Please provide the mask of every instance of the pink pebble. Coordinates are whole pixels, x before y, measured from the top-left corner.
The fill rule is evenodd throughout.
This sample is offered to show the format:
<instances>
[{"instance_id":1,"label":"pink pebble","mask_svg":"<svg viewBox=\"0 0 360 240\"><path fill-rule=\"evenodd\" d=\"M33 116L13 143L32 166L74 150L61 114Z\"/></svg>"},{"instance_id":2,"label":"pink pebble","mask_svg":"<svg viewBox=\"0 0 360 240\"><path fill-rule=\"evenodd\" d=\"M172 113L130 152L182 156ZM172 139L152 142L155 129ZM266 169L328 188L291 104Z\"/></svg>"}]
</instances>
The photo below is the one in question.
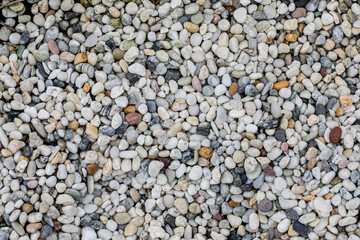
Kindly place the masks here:
<instances>
[{"instance_id":1,"label":"pink pebble","mask_svg":"<svg viewBox=\"0 0 360 240\"><path fill-rule=\"evenodd\" d=\"M38 181L36 180L30 180L27 184L28 187L32 189L36 188L38 185Z\"/></svg>"},{"instance_id":2,"label":"pink pebble","mask_svg":"<svg viewBox=\"0 0 360 240\"><path fill-rule=\"evenodd\" d=\"M199 78L196 76L194 76L192 80L192 85L195 90L199 92L201 92L202 88Z\"/></svg>"},{"instance_id":3,"label":"pink pebble","mask_svg":"<svg viewBox=\"0 0 360 240\"><path fill-rule=\"evenodd\" d=\"M283 142L281 146L281 151L282 149L284 153L287 154L288 152L288 144L285 142Z\"/></svg>"},{"instance_id":4,"label":"pink pebble","mask_svg":"<svg viewBox=\"0 0 360 240\"><path fill-rule=\"evenodd\" d=\"M343 160L339 162L341 163L338 164L338 167L342 169L342 168L346 168L348 165L349 161L347 160Z\"/></svg>"},{"instance_id":5,"label":"pink pebble","mask_svg":"<svg viewBox=\"0 0 360 240\"><path fill-rule=\"evenodd\" d=\"M161 28L161 24L157 23L159 24L156 24L149 29L154 32L155 32L160 30Z\"/></svg>"},{"instance_id":6,"label":"pink pebble","mask_svg":"<svg viewBox=\"0 0 360 240\"><path fill-rule=\"evenodd\" d=\"M60 53L60 51L55 41L54 40L50 40L48 43L49 50L54 54L56 54L56 55Z\"/></svg>"}]
</instances>

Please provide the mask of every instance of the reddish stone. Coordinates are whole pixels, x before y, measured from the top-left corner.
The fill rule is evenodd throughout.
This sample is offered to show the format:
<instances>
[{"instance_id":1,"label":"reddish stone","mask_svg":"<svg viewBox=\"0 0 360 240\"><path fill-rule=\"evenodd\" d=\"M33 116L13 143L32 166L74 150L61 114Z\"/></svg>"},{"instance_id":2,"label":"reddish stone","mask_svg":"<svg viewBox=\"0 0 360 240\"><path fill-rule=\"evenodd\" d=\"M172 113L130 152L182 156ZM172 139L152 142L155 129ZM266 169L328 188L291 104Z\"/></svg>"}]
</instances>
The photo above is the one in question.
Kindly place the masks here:
<instances>
[{"instance_id":1,"label":"reddish stone","mask_svg":"<svg viewBox=\"0 0 360 240\"><path fill-rule=\"evenodd\" d=\"M58 55L60 52L60 51L55 41L54 40L50 40L48 43L49 50L54 54Z\"/></svg>"},{"instance_id":2,"label":"reddish stone","mask_svg":"<svg viewBox=\"0 0 360 240\"><path fill-rule=\"evenodd\" d=\"M197 199L200 195L197 193L191 197L195 198L193 199Z\"/></svg>"},{"instance_id":3,"label":"reddish stone","mask_svg":"<svg viewBox=\"0 0 360 240\"><path fill-rule=\"evenodd\" d=\"M217 214L214 216L213 215L213 219L218 220L216 221L221 221L222 219L222 215L219 213Z\"/></svg>"},{"instance_id":4,"label":"reddish stone","mask_svg":"<svg viewBox=\"0 0 360 240\"><path fill-rule=\"evenodd\" d=\"M267 156L267 152L264 148L260 150L260 152L261 156L266 157Z\"/></svg>"},{"instance_id":5,"label":"reddish stone","mask_svg":"<svg viewBox=\"0 0 360 240\"><path fill-rule=\"evenodd\" d=\"M264 174L270 176L275 176L275 173L273 169L269 166L264 169Z\"/></svg>"},{"instance_id":6,"label":"reddish stone","mask_svg":"<svg viewBox=\"0 0 360 240\"><path fill-rule=\"evenodd\" d=\"M327 74L326 68L321 68L320 71L320 75L321 73L322 77L325 77Z\"/></svg>"},{"instance_id":7,"label":"reddish stone","mask_svg":"<svg viewBox=\"0 0 360 240\"><path fill-rule=\"evenodd\" d=\"M54 225L53 228L54 231L57 231L61 229L62 225L59 221L55 220L53 220Z\"/></svg>"},{"instance_id":8,"label":"reddish stone","mask_svg":"<svg viewBox=\"0 0 360 240\"><path fill-rule=\"evenodd\" d=\"M125 118L129 125L135 125L139 124L142 120L142 115L138 113L130 113L128 114L127 114Z\"/></svg>"},{"instance_id":9,"label":"reddish stone","mask_svg":"<svg viewBox=\"0 0 360 240\"><path fill-rule=\"evenodd\" d=\"M329 138L330 138L330 142L334 144L337 144L340 140L342 132L341 128L339 127L335 127L335 128L331 130Z\"/></svg>"},{"instance_id":10,"label":"reddish stone","mask_svg":"<svg viewBox=\"0 0 360 240\"><path fill-rule=\"evenodd\" d=\"M111 98L111 91L106 91L105 93L105 97L106 96L110 98Z\"/></svg>"},{"instance_id":11,"label":"reddish stone","mask_svg":"<svg viewBox=\"0 0 360 240\"><path fill-rule=\"evenodd\" d=\"M170 157L159 157L158 160L164 163L164 168L166 168L171 164L172 160Z\"/></svg>"},{"instance_id":12,"label":"reddish stone","mask_svg":"<svg viewBox=\"0 0 360 240\"><path fill-rule=\"evenodd\" d=\"M194 76L192 80L192 86L196 91L201 92L202 88L199 78L196 76Z\"/></svg>"}]
</instances>

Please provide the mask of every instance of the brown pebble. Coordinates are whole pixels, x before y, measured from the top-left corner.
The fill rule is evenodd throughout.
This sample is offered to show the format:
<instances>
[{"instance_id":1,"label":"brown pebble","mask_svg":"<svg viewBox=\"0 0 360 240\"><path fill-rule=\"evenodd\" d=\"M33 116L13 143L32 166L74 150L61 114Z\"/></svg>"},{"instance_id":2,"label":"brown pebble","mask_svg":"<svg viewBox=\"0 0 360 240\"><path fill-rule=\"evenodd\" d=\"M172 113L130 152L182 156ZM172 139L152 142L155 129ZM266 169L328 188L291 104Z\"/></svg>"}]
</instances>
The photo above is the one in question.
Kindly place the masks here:
<instances>
[{"instance_id":1,"label":"brown pebble","mask_svg":"<svg viewBox=\"0 0 360 240\"><path fill-rule=\"evenodd\" d=\"M164 163L164 168L166 168L171 164L172 160L170 157L159 157L158 160Z\"/></svg>"},{"instance_id":2,"label":"brown pebble","mask_svg":"<svg viewBox=\"0 0 360 240\"><path fill-rule=\"evenodd\" d=\"M304 8L296 8L294 12L293 11L291 15L292 17L293 18L297 18L306 17L306 9Z\"/></svg>"},{"instance_id":3,"label":"brown pebble","mask_svg":"<svg viewBox=\"0 0 360 240\"><path fill-rule=\"evenodd\" d=\"M50 10L46 13L45 18L46 20L49 16L54 15L55 15L56 11L55 13L55 10Z\"/></svg>"},{"instance_id":4,"label":"brown pebble","mask_svg":"<svg viewBox=\"0 0 360 240\"><path fill-rule=\"evenodd\" d=\"M59 221L55 220L53 220L53 225L54 223L53 230L56 231L57 231L61 229L62 225Z\"/></svg>"},{"instance_id":5,"label":"brown pebble","mask_svg":"<svg viewBox=\"0 0 360 240\"><path fill-rule=\"evenodd\" d=\"M111 91L106 91L105 93L105 97L106 96L110 98L111 98Z\"/></svg>"},{"instance_id":6,"label":"brown pebble","mask_svg":"<svg viewBox=\"0 0 360 240\"><path fill-rule=\"evenodd\" d=\"M87 173L90 175L94 175L98 170L99 168L98 164L94 163L95 164L88 165L86 169L87 169Z\"/></svg>"},{"instance_id":7,"label":"brown pebble","mask_svg":"<svg viewBox=\"0 0 360 240\"><path fill-rule=\"evenodd\" d=\"M238 84L236 83L232 83L229 89L229 95L231 96L235 95L238 89Z\"/></svg>"},{"instance_id":8,"label":"brown pebble","mask_svg":"<svg viewBox=\"0 0 360 240\"><path fill-rule=\"evenodd\" d=\"M128 122L129 125L135 125L139 124L142 120L142 115L138 113L133 113L135 112L127 114L125 118L126 122Z\"/></svg>"},{"instance_id":9,"label":"brown pebble","mask_svg":"<svg viewBox=\"0 0 360 240\"><path fill-rule=\"evenodd\" d=\"M336 144L339 142L341 137L342 131L340 127L335 127L335 128L331 130L329 138L331 143Z\"/></svg>"},{"instance_id":10,"label":"brown pebble","mask_svg":"<svg viewBox=\"0 0 360 240\"><path fill-rule=\"evenodd\" d=\"M222 220L222 215L220 213L216 214L214 217L213 215L213 219L217 220L218 221Z\"/></svg>"},{"instance_id":11,"label":"brown pebble","mask_svg":"<svg viewBox=\"0 0 360 240\"><path fill-rule=\"evenodd\" d=\"M264 174L270 176L275 176L275 171L269 166L264 169Z\"/></svg>"},{"instance_id":12,"label":"brown pebble","mask_svg":"<svg viewBox=\"0 0 360 240\"><path fill-rule=\"evenodd\" d=\"M27 203L24 203L22 206L22 211L27 213L28 215L34 208L31 204Z\"/></svg>"},{"instance_id":13,"label":"brown pebble","mask_svg":"<svg viewBox=\"0 0 360 240\"><path fill-rule=\"evenodd\" d=\"M321 68L320 71L320 75L321 73L322 77L325 77L327 75L326 68Z\"/></svg>"},{"instance_id":14,"label":"brown pebble","mask_svg":"<svg viewBox=\"0 0 360 240\"><path fill-rule=\"evenodd\" d=\"M261 156L265 157L266 155L267 157L267 151L265 149L261 149L260 152Z\"/></svg>"}]
</instances>

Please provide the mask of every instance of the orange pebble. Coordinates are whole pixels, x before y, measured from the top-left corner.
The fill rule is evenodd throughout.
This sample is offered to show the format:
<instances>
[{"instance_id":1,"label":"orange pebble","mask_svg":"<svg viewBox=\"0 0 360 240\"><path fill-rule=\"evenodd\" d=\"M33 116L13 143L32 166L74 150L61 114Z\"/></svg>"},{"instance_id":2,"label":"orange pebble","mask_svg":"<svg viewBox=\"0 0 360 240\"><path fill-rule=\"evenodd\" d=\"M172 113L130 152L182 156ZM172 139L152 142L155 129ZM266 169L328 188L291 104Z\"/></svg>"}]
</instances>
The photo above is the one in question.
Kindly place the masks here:
<instances>
[{"instance_id":1,"label":"orange pebble","mask_svg":"<svg viewBox=\"0 0 360 240\"><path fill-rule=\"evenodd\" d=\"M296 42L298 37L296 34L288 33L287 35L286 33L285 39L289 42Z\"/></svg>"},{"instance_id":2,"label":"orange pebble","mask_svg":"<svg viewBox=\"0 0 360 240\"><path fill-rule=\"evenodd\" d=\"M280 81L276 83L275 83L273 87L275 89L279 91L280 89L288 87L290 84L288 81Z\"/></svg>"}]
</instances>

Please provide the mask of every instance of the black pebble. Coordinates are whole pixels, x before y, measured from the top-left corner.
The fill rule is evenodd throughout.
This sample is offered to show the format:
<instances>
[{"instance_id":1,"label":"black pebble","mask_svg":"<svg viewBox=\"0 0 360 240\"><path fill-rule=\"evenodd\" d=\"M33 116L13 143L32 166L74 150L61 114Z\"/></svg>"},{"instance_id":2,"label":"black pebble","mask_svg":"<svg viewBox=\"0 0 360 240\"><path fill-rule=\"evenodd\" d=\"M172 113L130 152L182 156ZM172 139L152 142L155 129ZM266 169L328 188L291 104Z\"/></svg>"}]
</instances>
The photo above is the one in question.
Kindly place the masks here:
<instances>
[{"instance_id":1,"label":"black pebble","mask_svg":"<svg viewBox=\"0 0 360 240\"><path fill-rule=\"evenodd\" d=\"M105 43L109 48L113 49L115 46L115 41L111 39L107 40Z\"/></svg>"},{"instance_id":2,"label":"black pebble","mask_svg":"<svg viewBox=\"0 0 360 240\"><path fill-rule=\"evenodd\" d=\"M33 150L30 146L26 146L23 148L23 152L22 153L24 157L29 158L31 155Z\"/></svg>"},{"instance_id":3,"label":"black pebble","mask_svg":"<svg viewBox=\"0 0 360 240\"><path fill-rule=\"evenodd\" d=\"M318 115L322 115L326 116L326 109L324 105L320 104L316 104L315 109L315 114Z\"/></svg>"},{"instance_id":4,"label":"black pebble","mask_svg":"<svg viewBox=\"0 0 360 240\"><path fill-rule=\"evenodd\" d=\"M83 136L80 142L79 147L81 150L86 151L84 150L88 149L90 142L90 140L88 136L86 135L84 136Z\"/></svg>"},{"instance_id":5,"label":"black pebble","mask_svg":"<svg viewBox=\"0 0 360 240\"><path fill-rule=\"evenodd\" d=\"M177 227L176 226L175 223L175 218L169 214L167 214L165 218L165 222L168 224L173 228Z\"/></svg>"},{"instance_id":6,"label":"black pebble","mask_svg":"<svg viewBox=\"0 0 360 240\"><path fill-rule=\"evenodd\" d=\"M15 111L13 110L8 113L8 118L10 122L14 121L14 119L21 113L19 111Z\"/></svg>"},{"instance_id":7,"label":"black pebble","mask_svg":"<svg viewBox=\"0 0 360 240\"><path fill-rule=\"evenodd\" d=\"M73 33L77 33L81 31L81 25L78 23L76 23L72 25L72 31Z\"/></svg>"},{"instance_id":8,"label":"black pebble","mask_svg":"<svg viewBox=\"0 0 360 240\"><path fill-rule=\"evenodd\" d=\"M162 42L156 41L155 41L152 48L153 48L154 51L157 51L163 48L162 44L160 43Z\"/></svg>"},{"instance_id":9,"label":"black pebble","mask_svg":"<svg viewBox=\"0 0 360 240\"><path fill-rule=\"evenodd\" d=\"M286 214L288 218L288 219L293 220L297 220L299 219L299 215L298 215L297 211L293 210L295 209L290 209L290 210L286 212Z\"/></svg>"},{"instance_id":10,"label":"black pebble","mask_svg":"<svg viewBox=\"0 0 360 240\"><path fill-rule=\"evenodd\" d=\"M210 133L210 126L208 127L197 127L196 133L203 136L208 136Z\"/></svg>"},{"instance_id":11,"label":"black pebble","mask_svg":"<svg viewBox=\"0 0 360 240\"><path fill-rule=\"evenodd\" d=\"M306 225L303 224L298 221L295 221L293 225L293 230L300 234L300 235L304 237L308 237L308 230L306 226Z\"/></svg>"},{"instance_id":12,"label":"black pebble","mask_svg":"<svg viewBox=\"0 0 360 240\"><path fill-rule=\"evenodd\" d=\"M128 124L129 123L125 122L121 125L115 130L116 132L120 137L123 136L123 135L125 132L128 126Z\"/></svg>"},{"instance_id":13,"label":"black pebble","mask_svg":"<svg viewBox=\"0 0 360 240\"><path fill-rule=\"evenodd\" d=\"M310 1L308 0L298 0L296 1L295 2L295 6L298 7L302 7L306 6L306 4ZM287 0L286 2L288 2Z\"/></svg>"},{"instance_id":14,"label":"black pebble","mask_svg":"<svg viewBox=\"0 0 360 240\"><path fill-rule=\"evenodd\" d=\"M182 157L181 162L186 163L190 161L190 159L191 161L193 157L193 153L189 150L191 149L189 149L184 152L182 152Z\"/></svg>"},{"instance_id":15,"label":"black pebble","mask_svg":"<svg viewBox=\"0 0 360 240\"><path fill-rule=\"evenodd\" d=\"M286 134L284 129L276 129L275 133L275 137L278 141L285 142L286 142L287 138L286 140Z\"/></svg>"},{"instance_id":16,"label":"black pebble","mask_svg":"<svg viewBox=\"0 0 360 240\"><path fill-rule=\"evenodd\" d=\"M20 44L25 44L29 42L30 38L30 34L28 30L25 30L22 34L20 38Z\"/></svg>"},{"instance_id":17,"label":"black pebble","mask_svg":"<svg viewBox=\"0 0 360 240\"><path fill-rule=\"evenodd\" d=\"M49 76L50 75L46 73L44 68L41 62L37 62L37 68L39 71L42 77L46 80Z\"/></svg>"}]
</instances>

